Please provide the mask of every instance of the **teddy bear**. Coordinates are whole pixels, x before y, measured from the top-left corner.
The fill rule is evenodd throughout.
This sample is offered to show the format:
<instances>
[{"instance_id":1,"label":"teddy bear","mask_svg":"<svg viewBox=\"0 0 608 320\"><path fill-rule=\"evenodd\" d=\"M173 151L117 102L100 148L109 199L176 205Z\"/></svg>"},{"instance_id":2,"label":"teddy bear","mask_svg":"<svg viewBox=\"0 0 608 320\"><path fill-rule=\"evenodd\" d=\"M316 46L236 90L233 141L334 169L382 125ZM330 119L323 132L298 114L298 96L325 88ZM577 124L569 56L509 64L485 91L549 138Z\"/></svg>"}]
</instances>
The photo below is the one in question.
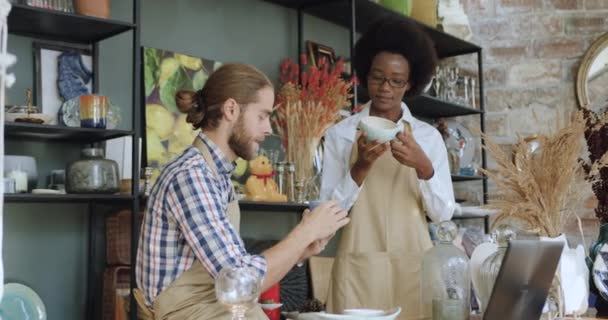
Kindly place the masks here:
<instances>
[{"instance_id":1,"label":"teddy bear","mask_svg":"<svg viewBox=\"0 0 608 320\"><path fill-rule=\"evenodd\" d=\"M247 179L245 187L248 200L256 201L279 202L286 202L287 199L286 195L280 194L276 183L273 178L274 174L271 161L266 156L260 155L249 162L250 171L251 175Z\"/></svg>"}]
</instances>

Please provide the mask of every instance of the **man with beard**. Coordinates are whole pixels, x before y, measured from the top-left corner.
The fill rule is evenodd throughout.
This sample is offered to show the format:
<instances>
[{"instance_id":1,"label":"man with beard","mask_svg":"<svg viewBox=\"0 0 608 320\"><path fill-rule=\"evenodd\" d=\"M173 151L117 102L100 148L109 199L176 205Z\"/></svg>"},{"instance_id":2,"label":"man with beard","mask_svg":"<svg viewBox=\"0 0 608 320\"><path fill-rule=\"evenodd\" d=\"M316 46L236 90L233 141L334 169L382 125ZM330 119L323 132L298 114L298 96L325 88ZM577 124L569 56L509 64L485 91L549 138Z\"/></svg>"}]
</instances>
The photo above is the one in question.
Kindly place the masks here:
<instances>
[{"instance_id":1,"label":"man with beard","mask_svg":"<svg viewBox=\"0 0 608 320\"><path fill-rule=\"evenodd\" d=\"M136 293L140 307L154 319L230 319L230 314L215 298L215 279L223 268L238 266L253 268L262 280L262 291L267 289L278 282L297 262L319 253L337 230L348 223L347 213L333 201L323 203L311 212L305 210L302 221L280 242L259 255L248 254L238 233L239 223L238 205L230 179L235 166L233 162L238 156L248 160L255 156L260 144L271 131L270 120L274 99L273 86L266 76L254 67L242 64L226 64L211 74L203 88L197 92L181 91L175 96L179 110L187 114L187 121L201 131L191 146L166 165L153 188L147 205L139 243L136 270L138 289ZM260 307L255 307L248 315L248 319L267 319Z\"/></svg>"}]
</instances>

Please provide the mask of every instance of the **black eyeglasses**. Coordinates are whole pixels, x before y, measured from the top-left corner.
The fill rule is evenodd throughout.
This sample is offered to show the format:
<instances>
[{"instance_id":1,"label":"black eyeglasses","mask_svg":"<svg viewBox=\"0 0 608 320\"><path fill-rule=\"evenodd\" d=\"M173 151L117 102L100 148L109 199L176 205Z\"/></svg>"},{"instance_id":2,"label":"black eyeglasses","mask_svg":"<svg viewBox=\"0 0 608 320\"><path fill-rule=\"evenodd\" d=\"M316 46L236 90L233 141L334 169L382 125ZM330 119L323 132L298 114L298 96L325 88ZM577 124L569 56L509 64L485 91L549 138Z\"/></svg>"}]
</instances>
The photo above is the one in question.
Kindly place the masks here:
<instances>
[{"instance_id":1,"label":"black eyeglasses","mask_svg":"<svg viewBox=\"0 0 608 320\"><path fill-rule=\"evenodd\" d=\"M389 85L394 88L401 88L405 87L408 82L409 81L398 79L393 79L381 76L377 76L371 75L368 78L368 83L376 85L381 86L387 81Z\"/></svg>"}]
</instances>

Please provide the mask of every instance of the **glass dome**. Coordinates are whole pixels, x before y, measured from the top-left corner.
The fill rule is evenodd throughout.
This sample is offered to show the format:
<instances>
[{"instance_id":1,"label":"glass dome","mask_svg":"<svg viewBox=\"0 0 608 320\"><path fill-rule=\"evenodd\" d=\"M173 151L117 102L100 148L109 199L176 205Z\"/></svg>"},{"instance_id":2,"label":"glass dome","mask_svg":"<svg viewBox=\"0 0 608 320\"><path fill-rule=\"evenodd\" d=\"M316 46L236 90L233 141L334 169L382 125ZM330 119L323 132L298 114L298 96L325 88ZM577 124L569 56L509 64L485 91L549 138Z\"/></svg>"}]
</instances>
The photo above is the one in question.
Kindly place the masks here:
<instances>
[{"instance_id":1,"label":"glass dome","mask_svg":"<svg viewBox=\"0 0 608 320\"><path fill-rule=\"evenodd\" d=\"M469 319L470 307L470 290L471 278L469 260L465 253L452 244L457 234L457 226L451 221L445 221L440 224L437 230L437 235L439 242L425 253L422 264L422 276L421 295L425 316L430 317L434 320L462 320Z\"/></svg>"}]
</instances>

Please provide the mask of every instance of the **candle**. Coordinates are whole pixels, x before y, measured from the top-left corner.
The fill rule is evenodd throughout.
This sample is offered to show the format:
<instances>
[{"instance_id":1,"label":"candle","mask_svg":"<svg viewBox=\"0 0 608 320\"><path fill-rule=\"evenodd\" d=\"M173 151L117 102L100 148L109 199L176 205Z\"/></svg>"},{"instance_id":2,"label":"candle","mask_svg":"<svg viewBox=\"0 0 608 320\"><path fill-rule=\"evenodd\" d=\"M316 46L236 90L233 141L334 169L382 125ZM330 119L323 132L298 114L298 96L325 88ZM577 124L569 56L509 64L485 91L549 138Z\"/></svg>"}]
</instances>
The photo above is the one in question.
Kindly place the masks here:
<instances>
[{"instance_id":1,"label":"candle","mask_svg":"<svg viewBox=\"0 0 608 320\"><path fill-rule=\"evenodd\" d=\"M15 192L19 193L22 192L27 192L28 190L28 186L27 173L23 171L18 170L14 170L9 172L8 177L14 179L15 183Z\"/></svg>"}]
</instances>

